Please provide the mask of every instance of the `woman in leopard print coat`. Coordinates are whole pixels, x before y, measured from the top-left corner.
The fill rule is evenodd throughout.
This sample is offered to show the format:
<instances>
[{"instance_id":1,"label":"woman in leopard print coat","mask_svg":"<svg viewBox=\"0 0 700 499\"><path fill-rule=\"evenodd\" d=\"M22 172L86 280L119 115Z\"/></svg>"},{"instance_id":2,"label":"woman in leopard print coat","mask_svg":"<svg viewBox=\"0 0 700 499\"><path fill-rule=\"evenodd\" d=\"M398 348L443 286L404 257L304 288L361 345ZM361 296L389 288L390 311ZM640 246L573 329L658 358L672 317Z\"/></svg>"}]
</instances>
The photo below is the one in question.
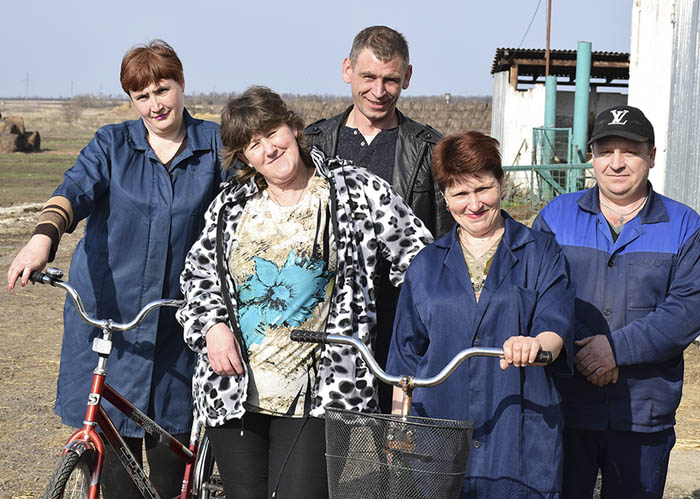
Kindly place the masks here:
<instances>
[{"instance_id":1,"label":"woman in leopard print coat","mask_svg":"<svg viewBox=\"0 0 700 499\"><path fill-rule=\"evenodd\" d=\"M237 230L251 200L260 199L267 184L252 176L242 183L240 173L238 179L230 180L205 214L205 229L190 251L180 280L186 303L176 315L184 327L185 342L198 354L193 381L195 413L210 430L241 418L249 407L250 367L245 358L249 337L241 331L242 306L239 300L243 283L234 281L231 270L232 252L237 250L242 234ZM328 159L316 148L307 153L296 139L300 160L305 159L310 178L315 177L327 186L327 230L331 231L335 275L329 287L326 332L357 337L371 348L376 330L374 295L375 268L380 257L391 262L391 282L396 286L400 285L410 262L422 248L433 240L430 233L388 183L365 170L340 159ZM361 358L350 347L325 345L317 348L315 380L308 396L308 416L314 419L323 417L326 406L373 413L377 411L376 381ZM242 357L241 362L223 373L216 362L214 369L208 355L207 332L221 323L226 324L234 336L235 356ZM236 157L224 157L224 163L231 165L238 159L247 162L260 142L275 142L281 132L303 130L303 125L295 117L254 136ZM281 99L268 89L253 86L239 100L252 93L265 99ZM232 152L227 135L228 119L225 110L222 119L222 142ZM269 182L273 181L268 163L254 169ZM270 164L285 155L274 149ZM221 470L223 457L217 455L217 446L212 438L216 458ZM228 106L242 104L235 99ZM228 481L222 474L225 490ZM303 190L296 203L305 195Z\"/></svg>"}]
</instances>

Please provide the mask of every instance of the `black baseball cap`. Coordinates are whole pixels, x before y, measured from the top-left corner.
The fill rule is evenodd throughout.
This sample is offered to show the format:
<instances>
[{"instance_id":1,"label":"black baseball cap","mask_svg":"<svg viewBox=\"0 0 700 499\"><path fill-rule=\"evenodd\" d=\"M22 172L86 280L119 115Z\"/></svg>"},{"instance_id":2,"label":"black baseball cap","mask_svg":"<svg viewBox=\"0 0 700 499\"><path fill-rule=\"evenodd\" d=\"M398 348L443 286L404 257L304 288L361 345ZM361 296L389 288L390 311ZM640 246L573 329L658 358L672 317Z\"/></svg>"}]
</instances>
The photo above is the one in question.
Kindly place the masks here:
<instances>
[{"instance_id":1,"label":"black baseball cap","mask_svg":"<svg viewBox=\"0 0 700 499\"><path fill-rule=\"evenodd\" d=\"M654 144L654 133L653 126L640 109L630 106L614 106L601 112L596 118L590 140L588 142L589 145L602 138L610 136L617 136L640 142L648 141L652 147Z\"/></svg>"}]
</instances>

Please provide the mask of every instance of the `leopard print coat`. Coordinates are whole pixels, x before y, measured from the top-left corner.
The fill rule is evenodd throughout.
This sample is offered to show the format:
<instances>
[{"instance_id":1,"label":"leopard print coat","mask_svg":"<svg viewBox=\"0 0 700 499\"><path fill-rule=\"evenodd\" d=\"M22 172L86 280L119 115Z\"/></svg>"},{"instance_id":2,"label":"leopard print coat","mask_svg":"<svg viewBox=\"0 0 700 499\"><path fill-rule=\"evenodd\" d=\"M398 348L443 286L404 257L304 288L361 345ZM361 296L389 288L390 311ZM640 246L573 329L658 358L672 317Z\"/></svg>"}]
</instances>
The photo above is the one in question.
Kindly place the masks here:
<instances>
[{"instance_id":1,"label":"leopard print coat","mask_svg":"<svg viewBox=\"0 0 700 499\"><path fill-rule=\"evenodd\" d=\"M311 154L317 174L328 180L332 205L336 213L333 222L337 251L337 271L326 332L354 336L370 347L376 331L376 313L374 299L375 268L379 257L391 262L390 278L393 285L399 286L410 262L421 249L433 240L430 233L388 183L365 170L340 159L328 159L317 149L312 149ZM218 426L229 420L243 416L248 384L248 373L232 376L221 376L214 373L208 360L205 334L215 323L227 321L232 330L232 318L228 316L216 268L216 222L222 209L225 226L223 244L224 261L228 261L231 250L236 243L236 229L246 202L258 189L252 179L243 186L230 179L205 215L205 229L189 252L181 279L181 287L186 302L176 315L184 330L185 342L198 354L193 380L195 414L206 426ZM351 347L340 345L325 345L321 352L311 416L322 417L326 406L368 412L377 412L376 380L359 355ZM226 276L228 290L235 290L235 284L227 271ZM236 311L236 297L233 291L229 296Z\"/></svg>"}]
</instances>

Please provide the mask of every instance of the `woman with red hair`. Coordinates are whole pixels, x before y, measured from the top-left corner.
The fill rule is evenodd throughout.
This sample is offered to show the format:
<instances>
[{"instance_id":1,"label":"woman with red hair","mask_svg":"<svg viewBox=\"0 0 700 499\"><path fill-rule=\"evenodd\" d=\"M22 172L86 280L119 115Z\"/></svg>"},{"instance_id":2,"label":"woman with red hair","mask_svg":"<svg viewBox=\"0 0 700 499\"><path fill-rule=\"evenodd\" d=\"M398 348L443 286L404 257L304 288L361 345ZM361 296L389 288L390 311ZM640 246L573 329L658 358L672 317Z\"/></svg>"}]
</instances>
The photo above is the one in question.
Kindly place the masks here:
<instances>
[{"instance_id":1,"label":"woman with red hair","mask_svg":"<svg viewBox=\"0 0 700 499\"><path fill-rule=\"evenodd\" d=\"M159 39L133 48L122 58L121 83L140 119L101 127L79 156L43 209L33 235L8 269L8 286L11 290L18 280L23 287L32 271L41 269L54 258L62 233L75 231L79 222L86 219L84 235L74 251L70 269L70 284L80 292L88 315L120 321L130 321L145 303L160 298L181 298L178 281L187 253L203 226L203 214L225 176L219 162L219 125L191 118L184 105L185 82L181 61L171 46ZM163 428L186 442L192 422L191 376L195 357L183 342L183 333L170 308L149 315L134 331L112 337L116 354L110 357L109 383ZM69 299L64 308L64 330L55 411L66 425L81 427L95 361L90 343L100 331L81 321ZM179 458L156 446L155 439L147 435L145 440L152 481L163 498L178 495L185 465ZM103 497L142 497L109 447L102 478ZM105 407L121 435L125 437L136 459L141 461L144 431L109 405Z\"/></svg>"},{"instance_id":2,"label":"woman with red hair","mask_svg":"<svg viewBox=\"0 0 700 499\"><path fill-rule=\"evenodd\" d=\"M557 370L571 370L574 296L565 258L552 237L534 231L516 221L500 208L504 177L497 140L475 131L443 138L433 150L433 174L446 199L447 208L457 222L453 230L419 253L408 269L400 295L387 367L390 373L408 373L423 378L434 376L461 350L472 347L502 347L506 357L497 365L494 360L478 356L465 361L447 381L435 387L414 390L412 410L418 416L474 421L473 445L461 497L558 497L561 484L563 420L553 376ZM556 360L552 366L519 369L533 364L539 350L550 350ZM395 388L394 408L400 410L401 390Z\"/></svg>"}]
</instances>

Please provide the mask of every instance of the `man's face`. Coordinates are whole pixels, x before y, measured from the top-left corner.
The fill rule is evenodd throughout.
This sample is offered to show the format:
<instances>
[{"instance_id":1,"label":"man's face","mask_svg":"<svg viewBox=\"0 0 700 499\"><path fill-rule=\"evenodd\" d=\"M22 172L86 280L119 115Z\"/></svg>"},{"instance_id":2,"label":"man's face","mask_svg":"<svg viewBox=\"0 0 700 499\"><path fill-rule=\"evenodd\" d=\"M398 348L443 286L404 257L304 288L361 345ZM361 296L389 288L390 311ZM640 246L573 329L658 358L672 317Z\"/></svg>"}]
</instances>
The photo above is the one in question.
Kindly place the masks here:
<instances>
[{"instance_id":1,"label":"man's face","mask_svg":"<svg viewBox=\"0 0 700 499\"><path fill-rule=\"evenodd\" d=\"M342 72L344 81L350 84L355 109L373 125L378 126L387 118L391 119L395 110L396 104L402 90L408 88L412 71L412 66L405 67L400 57L396 57L388 61L381 61L368 49L363 49L359 55L353 65L347 57L343 62Z\"/></svg>"},{"instance_id":2,"label":"man's face","mask_svg":"<svg viewBox=\"0 0 700 499\"><path fill-rule=\"evenodd\" d=\"M620 137L608 137L595 141L592 147L594 172L601 194L611 201L623 203L635 201L646 194L646 185L650 168L654 167L655 148L650 148L648 142L638 142Z\"/></svg>"}]
</instances>

